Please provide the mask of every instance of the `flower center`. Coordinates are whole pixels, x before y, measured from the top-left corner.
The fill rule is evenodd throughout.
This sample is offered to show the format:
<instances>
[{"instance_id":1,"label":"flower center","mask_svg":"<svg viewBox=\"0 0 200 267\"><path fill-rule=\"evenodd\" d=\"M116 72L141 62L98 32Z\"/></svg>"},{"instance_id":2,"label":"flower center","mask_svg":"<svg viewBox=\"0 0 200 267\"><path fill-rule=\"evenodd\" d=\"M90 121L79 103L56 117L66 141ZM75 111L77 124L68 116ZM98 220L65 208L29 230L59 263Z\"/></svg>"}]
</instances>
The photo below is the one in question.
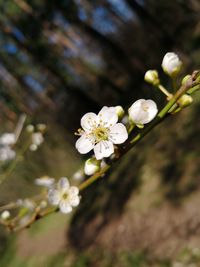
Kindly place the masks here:
<instances>
[{"instance_id":1,"label":"flower center","mask_svg":"<svg viewBox=\"0 0 200 267\"><path fill-rule=\"evenodd\" d=\"M98 142L108 140L108 137L109 129L105 127L101 126L98 127L93 129L92 133L95 139L95 142L98 143Z\"/></svg>"},{"instance_id":2,"label":"flower center","mask_svg":"<svg viewBox=\"0 0 200 267\"><path fill-rule=\"evenodd\" d=\"M142 109L146 112L147 112L149 108L148 104L144 103L142 103Z\"/></svg>"},{"instance_id":3,"label":"flower center","mask_svg":"<svg viewBox=\"0 0 200 267\"><path fill-rule=\"evenodd\" d=\"M63 193L62 197L65 201L68 197L68 194L66 192L64 193Z\"/></svg>"}]
</instances>

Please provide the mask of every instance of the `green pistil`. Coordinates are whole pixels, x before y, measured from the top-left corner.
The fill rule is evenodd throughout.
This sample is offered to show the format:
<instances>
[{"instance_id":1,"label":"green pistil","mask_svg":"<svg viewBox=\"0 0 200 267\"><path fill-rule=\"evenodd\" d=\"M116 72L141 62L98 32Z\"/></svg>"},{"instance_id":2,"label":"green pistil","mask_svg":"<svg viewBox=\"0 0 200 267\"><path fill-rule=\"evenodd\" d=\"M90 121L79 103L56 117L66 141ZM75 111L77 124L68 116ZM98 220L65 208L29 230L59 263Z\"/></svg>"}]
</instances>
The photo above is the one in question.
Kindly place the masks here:
<instances>
[{"instance_id":1,"label":"green pistil","mask_svg":"<svg viewBox=\"0 0 200 267\"><path fill-rule=\"evenodd\" d=\"M92 133L94 136L95 140L97 143L101 141L105 141L108 140L108 128L104 127L99 127L95 128L92 132Z\"/></svg>"}]
</instances>

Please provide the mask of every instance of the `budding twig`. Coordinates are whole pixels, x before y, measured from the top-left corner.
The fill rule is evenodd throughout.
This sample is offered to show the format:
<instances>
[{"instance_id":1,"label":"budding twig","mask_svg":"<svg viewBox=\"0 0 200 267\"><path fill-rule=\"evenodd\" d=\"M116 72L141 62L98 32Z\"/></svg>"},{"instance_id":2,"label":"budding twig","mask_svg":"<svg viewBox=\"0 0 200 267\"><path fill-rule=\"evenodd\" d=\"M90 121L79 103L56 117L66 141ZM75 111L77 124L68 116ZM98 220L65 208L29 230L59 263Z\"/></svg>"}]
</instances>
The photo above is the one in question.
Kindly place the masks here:
<instances>
[{"instance_id":1,"label":"budding twig","mask_svg":"<svg viewBox=\"0 0 200 267\"><path fill-rule=\"evenodd\" d=\"M79 190L81 191L85 189L106 174L113 164L121 158L140 141L155 127L170 115L169 111L174 105L181 96L186 93L190 94L194 93L198 89L200 89L200 71L194 71L188 80L183 84L171 98L165 106L158 114L154 120L148 126L143 128L138 134L126 142L124 146L121 146L121 149L119 151L119 156L114 158L113 160L98 172L93 175L85 181L79 185ZM10 230L15 231L21 230L28 227L36 221L48 215L58 211L58 208L50 208L45 210L41 210L41 208L37 207L34 212L31 216L29 220L23 225L15 226L13 223L14 219L9 222L0 222L9 228Z\"/></svg>"}]
</instances>

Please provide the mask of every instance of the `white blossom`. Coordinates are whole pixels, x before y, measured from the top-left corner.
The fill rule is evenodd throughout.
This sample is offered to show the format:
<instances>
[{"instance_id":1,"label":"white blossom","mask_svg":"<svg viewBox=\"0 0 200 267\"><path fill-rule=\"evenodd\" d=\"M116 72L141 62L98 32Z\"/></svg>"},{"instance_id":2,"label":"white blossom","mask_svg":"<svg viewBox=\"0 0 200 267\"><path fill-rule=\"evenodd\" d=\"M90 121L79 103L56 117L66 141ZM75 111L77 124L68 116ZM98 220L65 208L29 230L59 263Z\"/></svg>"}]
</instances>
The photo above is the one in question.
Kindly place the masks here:
<instances>
[{"instance_id":1,"label":"white blossom","mask_svg":"<svg viewBox=\"0 0 200 267\"><path fill-rule=\"evenodd\" d=\"M38 146L42 144L44 140L43 136L40 132L36 132L32 134L32 143Z\"/></svg>"},{"instance_id":2,"label":"white blossom","mask_svg":"<svg viewBox=\"0 0 200 267\"><path fill-rule=\"evenodd\" d=\"M39 186L43 186L48 188L52 186L54 184L55 180L56 179L46 176L42 176L44 177L36 178L35 180L35 184Z\"/></svg>"},{"instance_id":3,"label":"white blossom","mask_svg":"<svg viewBox=\"0 0 200 267\"><path fill-rule=\"evenodd\" d=\"M29 148L30 148L31 151L36 151L39 146L44 142L44 138L42 134L43 133L37 132L36 132L31 135L32 143Z\"/></svg>"},{"instance_id":4,"label":"white blossom","mask_svg":"<svg viewBox=\"0 0 200 267\"><path fill-rule=\"evenodd\" d=\"M138 100L132 104L132 105L129 109L129 117L131 121L139 127L144 125L145 124L146 124L153 120L156 115L158 111L156 103L152 100L138 99L140 100Z\"/></svg>"},{"instance_id":5,"label":"white blossom","mask_svg":"<svg viewBox=\"0 0 200 267\"><path fill-rule=\"evenodd\" d=\"M6 161L14 159L16 155L16 152L8 146L7 145L3 146L0 145L0 161Z\"/></svg>"},{"instance_id":6,"label":"white blossom","mask_svg":"<svg viewBox=\"0 0 200 267\"><path fill-rule=\"evenodd\" d=\"M72 211L72 207L75 207L79 205L80 201L79 193L79 189L78 188L74 186L70 186L68 179L66 177L62 177L58 182L57 187L55 188L51 188L48 193L48 197L49 203L53 205L58 206L61 212L64 213L69 213Z\"/></svg>"},{"instance_id":7,"label":"white blossom","mask_svg":"<svg viewBox=\"0 0 200 267\"><path fill-rule=\"evenodd\" d=\"M169 53L166 53L163 59L162 63L162 67L165 73L169 75L169 76L173 76L178 74L182 66L182 62L179 58L178 55L172 52L167 52Z\"/></svg>"},{"instance_id":8,"label":"white blossom","mask_svg":"<svg viewBox=\"0 0 200 267\"><path fill-rule=\"evenodd\" d=\"M20 207L28 209L26 210L33 211L35 209L36 205L36 203L30 199L26 198L28 199L18 199L16 202L17 206Z\"/></svg>"},{"instance_id":9,"label":"white blossom","mask_svg":"<svg viewBox=\"0 0 200 267\"><path fill-rule=\"evenodd\" d=\"M92 158L88 159L85 163L84 167L84 171L86 175L92 175L100 170L100 161L99 161L94 158Z\"/></svg>"},{"instance_id":10,"label":"white blossom","mask_svg":"<svg viewBox=\"0 0 200 267\"><path fill-rule=\"evenodd\" d=\"M1 218L2 220L6 220L10 218L10 212L7 210L3 211L1 214Z\"/></svg>"},{"instance_id":11,"label":"white blossom","mask_svg":"<svg viewBox=\"0 0 200 267\"><path fill-rule=\"evenodd\" d=\"M84 173L82 169L81 169L77 171L73 174L73 179L79 181L83 180L84 178Z\"/></svg>"},{"instance_id":12,"label":"white blossom","mask_svg":"<svg viewBox=\"0 0 200 267\"><path fill-rule=\"evenodd\" d=\"M122 144L128 138L128 134L125 126L121 123L117 123L118 119L115 108L103 107L97 116L96 114L91 112L86 114L82 117L81 122L82 129L79 130L79 134L81 137L77 140L76 145L77 150L82 154L85 154L89 152L94 148L94 153L97 160L99 160L105 157L109 157L114 151L114 144Z\"/></svg>"},{"instance_id":13,"label":"white blossom","mask_svg":"<svg viewBox=\"0 0 200 267\"><path fill-rule=\"evenodd\" d=\"M0 140L0 144L2 145L9 146L14 145L16 141L16 137L14 133L5 133L1 135Z\"/></svg>"}]
</instances>

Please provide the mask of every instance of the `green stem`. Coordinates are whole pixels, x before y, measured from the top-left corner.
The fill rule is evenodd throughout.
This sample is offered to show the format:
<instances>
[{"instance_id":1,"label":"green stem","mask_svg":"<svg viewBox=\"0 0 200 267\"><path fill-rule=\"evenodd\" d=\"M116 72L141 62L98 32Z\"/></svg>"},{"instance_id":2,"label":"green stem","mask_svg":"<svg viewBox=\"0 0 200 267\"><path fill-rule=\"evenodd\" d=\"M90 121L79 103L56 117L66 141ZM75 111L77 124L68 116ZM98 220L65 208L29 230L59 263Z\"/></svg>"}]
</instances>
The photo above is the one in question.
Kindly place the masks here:
<instances>
[{"instance_id":1,"label":"green stem","mask_svg":"<svg viewBox=\"0 0 200 267\"><path fill-rule=\"evenodd\" d=\"M81 191L88 187L90 185L95 181L102 177L102 175L106 173L110 168L111 167L110 165L106 165L101 171L95 174L82 183L80 184L79 189Z\"/></svg>"},{"instance_id":2,"label":"green stem","mask_svg":"<svg viewBox=\"0 0 200 267\"><path fill-rule=\"evenodd\" d=\"M176 80L176 76L172 76L172 85L174 93L177 91L177 85Z\"/></svg>"},{"instance_id":3,"label":"green stem","mask_svg":"<svg viewBox=\"0 0 200 267\"><path fill-rule=\"evenodd\" d=\"M169 92L163 85L159 84L158 87L158 88L163 94L167 96L167 98L169 98L170 99L173 95L170 93Z\"/></svg>"}]
</instances>

